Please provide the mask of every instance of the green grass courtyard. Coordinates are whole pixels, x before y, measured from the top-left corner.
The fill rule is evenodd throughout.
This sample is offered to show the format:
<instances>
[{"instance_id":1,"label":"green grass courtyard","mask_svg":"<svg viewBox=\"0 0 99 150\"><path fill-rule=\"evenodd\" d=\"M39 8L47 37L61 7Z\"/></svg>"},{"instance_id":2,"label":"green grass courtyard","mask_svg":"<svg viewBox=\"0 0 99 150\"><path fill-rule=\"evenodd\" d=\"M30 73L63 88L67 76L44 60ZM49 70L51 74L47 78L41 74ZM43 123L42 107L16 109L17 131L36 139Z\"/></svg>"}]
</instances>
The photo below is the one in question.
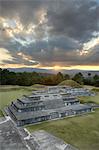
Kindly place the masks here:
<instances>
[{"instance_id":1,"label":"green grass courtyard","mask_svg":"<svg viewBox=\"0 0 99 150\"><path fill-rule=\"evenodd\" d=\"M86 115L74 117L72 118L65 118L61 120L52 121L46 122L40 124L27 126L27 129L31 132L35 131L36 130L44 130L62 139L66 142L71 144L78 148L80 150L99 150L99 109L96 111Z\"/></svg>"}]
</instances>

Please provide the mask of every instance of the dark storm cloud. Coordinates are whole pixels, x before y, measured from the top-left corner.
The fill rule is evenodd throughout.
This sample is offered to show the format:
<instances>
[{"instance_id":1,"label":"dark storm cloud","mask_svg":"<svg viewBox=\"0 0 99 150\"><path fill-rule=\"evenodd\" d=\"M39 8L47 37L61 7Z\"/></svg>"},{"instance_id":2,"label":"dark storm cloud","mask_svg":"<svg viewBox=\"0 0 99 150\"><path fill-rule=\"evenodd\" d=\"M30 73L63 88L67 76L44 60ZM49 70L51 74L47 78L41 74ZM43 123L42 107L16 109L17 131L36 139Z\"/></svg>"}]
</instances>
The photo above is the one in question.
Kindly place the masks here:
<instances>
[{"instance_id":1,"label":"dark storm cloud","mask_svg":"<svg viewBox=\"0 0 99 150\"><path fill-rule=\"evenodd\" d=\"M63 36L59 35L61 36L56 36L55 38L55 36L50 39L49 42L49 46L50 44L51 48L55 48L55 47L60 49L64 49L66 51L77 49L81 48L81 47L80 43L72 38L70 38L67 36Z\"/></svg>"},{"instance_id":2,"label":"dark storm cloud","mask_svg":"<svg viewBox=\"0 0 99 150\"><path fill-rule=\"evenodd\" d=\"M92 37L92 32L97 31L99 31L99 4L94 1L86 0L88 1L82 0L71 0L69 1L65 1L61 3L61 0L60 2L57 6L53 6L53 9L49 9L48 14L47 16L49 21L49 25L53 26L52 33L53 35L53 31L56 34L62 34L67 35L69 36L77 39L83 41L87 40Z\"/></svg>"},{"instance_id":3,"label":"dark storm cloud","mask_svg":"<svg viewBox=\"0 0 99 150\"><path fill-rule=\"evenodd\" d=\"M48 40L49 41L43 40L39 40L34 43L32 43L26 48L24 47L23 49L30 52L30 51L33 52L37 52L37 53L41 51L43 49L47 52L54 51L55 48L57 48L61 50L62 48L65 52L67 51L71 51L81 48L81 44L77 41L75 41L75 40L65 36L60 36L56 37L56 36L54 37L53 35L53 37Z\"/></svg>"},{"instance_id":4,"label":"dark storm cloud","mask_svg":"<svg viewBox=\"0 0 99 150\"><path fill-rule=\"evenodd\" d=\"M37 19L35 15L36 15L37 10L39 10L42 6L42 0L28 0L30 1L26 0L10 0L4 1L6 0L1 0L0 3L0 14L2 17L11 18L11 19L17 16L19 16L21 21L24 25L26 25L32 22L33 21L38 21L35 19Z\"/></svg>"},{"instance_id":5,"label":"dark storm cloud","mask_svg":"<svg viewBox=\"0 0 99 150\"><path fill-rule=\"evenodd\" d=\"M47 11L48 22L49 26L52 26L52 35L54 31L54 34L64 34L68 36L76 38L80 40L85 40L91 36L93 31L95 31L99 30L99 6L97 2L93 0L68 0L70 1L66 0L46 0L48 1L42 0L28 0L30 1L25 0L21 0L21 1L16 0L14 1L10 0L8 1L0 1L0 5L1 7L0 12L1 16L6 17L14 17L18 15L20 16L21 22L25 25L29 24L29 23L37 21L38 17L37 19L36 13L42 8L45 8Z\"/></svg>"},{"instance_id":6,"label":"dark storm cloud","mask_svg":"<svg viewBox=\"0 0 99 150\"><path fill-rule=\"evenodd\" d=\"M0 16L6 19L13 19L19 16L20 20L24 27L26 27L33 22L36 26L39 22L39 16L38 12L42 9L46 10L46 19L48 20L41 25L38 25L35 30L36 35L35 36L35 42L29 43L31 44L23 45L20 43L26 41L25 35L17 35L16 37L20 38L21 42L20 41L16 41L15 38L10 38L5 35L7 34L4 34L6 29L2 28L2 24L0 22L0 32L3 32L0 41L0 47L4 47L5 49L9 50L12 55L15 59L12 61L6 61L6 63L12 64L16 63L20 64L24 63L26 65L33 65L33 61L32 63L28 61L22 59L22 57L17 55L18 52L22 52L26 55L30 55L36 62L34 62L34 65L39 63L37 62L39 62L44 65L49 65L49 66L55 62L59 63L57 62L63 63L69 66L70 65L84 65L99 64L99 59L98 61L99 55L99 48L97 45L92 51L94 52L90 55L86 56L81 56L76 53L77 49L82 50L83 48L83 44L90 40L94 36L96 36L92 34L95 32L99 32L99 5L96 0L20 0L22 1L16 0L8 0L10 1L1 0L0 3ZM49 31L46 31L48 27Z\"/></svg>"}]
</instances>

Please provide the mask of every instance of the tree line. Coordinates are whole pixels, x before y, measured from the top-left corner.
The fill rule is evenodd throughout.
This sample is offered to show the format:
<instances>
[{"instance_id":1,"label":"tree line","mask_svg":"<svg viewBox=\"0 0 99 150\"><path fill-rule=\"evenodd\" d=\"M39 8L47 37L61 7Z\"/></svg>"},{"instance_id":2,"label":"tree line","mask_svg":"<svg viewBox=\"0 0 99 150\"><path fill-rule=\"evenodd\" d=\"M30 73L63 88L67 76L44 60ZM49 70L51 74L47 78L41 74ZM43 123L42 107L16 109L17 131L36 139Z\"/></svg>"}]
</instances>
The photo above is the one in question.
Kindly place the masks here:
<instances>
[{"instance_id":1,"label":"tree line","mask_svg":"<svg viewBox=\"0 0 99 150\"><path fill-rule=\"evenodd\" d=\"M63 74L60 72L56 74L46 74L34 72L16 72L18 73L12 72L6 69L1 69L0 67L0 84L3 85L12 85L29 86L35 84L52 85L57 85L61 82L65 80L69 80L71 79L82 85L89 85L98 86L99 88L99 75L97 75L97 74L92 77L90 73L88 73L88 77L84 77L82 73L80 73L80 72L76 74L72 77L68 74Z\"/></svg>"}]
</instances>

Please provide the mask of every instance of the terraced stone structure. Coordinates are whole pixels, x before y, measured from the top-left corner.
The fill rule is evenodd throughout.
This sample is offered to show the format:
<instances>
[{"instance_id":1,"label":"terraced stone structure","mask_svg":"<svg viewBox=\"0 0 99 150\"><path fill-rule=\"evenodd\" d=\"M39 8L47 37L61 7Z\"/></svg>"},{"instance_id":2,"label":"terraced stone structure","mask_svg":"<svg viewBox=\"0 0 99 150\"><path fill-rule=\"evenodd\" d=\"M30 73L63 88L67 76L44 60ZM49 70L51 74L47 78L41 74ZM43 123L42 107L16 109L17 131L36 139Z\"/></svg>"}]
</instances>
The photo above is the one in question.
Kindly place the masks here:
<instances>
[{"instance_id":1,"label":"terraced stone structure","mask_svg":"<svg viewBox=\"0 0 99 150\"><path fill-rule=\"evenodd\" d=\"M8 115L10 115L17 125L18 126L22 126L28 124L32 124L48 120L50 120L62 118L64 117L77 115L87 113L92 111L92 107L87 105L81 104L77 98L71 94L67 94L66 91L67 87L57 87L59 86L55 87L54 86L53 91L51 88L47 88L49 89L45 91L41 91L33 93L31 96L23 96L23 98L22 99L18 99L5 109Z\"/></svg>"}]
</instances>

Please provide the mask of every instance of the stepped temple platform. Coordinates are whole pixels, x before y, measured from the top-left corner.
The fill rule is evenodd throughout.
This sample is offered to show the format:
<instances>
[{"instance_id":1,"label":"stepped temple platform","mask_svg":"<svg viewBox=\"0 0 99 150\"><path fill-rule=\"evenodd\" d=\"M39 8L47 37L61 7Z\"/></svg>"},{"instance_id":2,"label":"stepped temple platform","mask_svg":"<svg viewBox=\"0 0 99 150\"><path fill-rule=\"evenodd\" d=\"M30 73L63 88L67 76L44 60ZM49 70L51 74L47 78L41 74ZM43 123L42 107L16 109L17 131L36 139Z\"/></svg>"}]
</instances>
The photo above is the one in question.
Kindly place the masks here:
<instances>
[{"instance_id":1,"label":"stepped temple platform","mask_svg":"<svg viewBox=\"0 0 99 150\"><path fill-rule=\"evenodd\" d=\"M76 96L79 95L90 95L94 94L85 89L79 88L73 89L75 88L65 87L56 86L54 87L48 87L48 89L43 91L36 91L31 94L33 95L27 96L24 95L23 98L17 100L11 103L11 105L6 108L5 109L6 113L12 118L17 125L18 126L23 126L27 124L33 124L44 121L56 119L60 119L64 117L79 115L87 113L92 111L93 110L91 106L83 104L80 104L80 103ZM77 94L77 89L78 91L79 94ZM70 92L71 89L71 94ZM73 95L72 93L73 91Z\"/></svg>"}]
</instances>

